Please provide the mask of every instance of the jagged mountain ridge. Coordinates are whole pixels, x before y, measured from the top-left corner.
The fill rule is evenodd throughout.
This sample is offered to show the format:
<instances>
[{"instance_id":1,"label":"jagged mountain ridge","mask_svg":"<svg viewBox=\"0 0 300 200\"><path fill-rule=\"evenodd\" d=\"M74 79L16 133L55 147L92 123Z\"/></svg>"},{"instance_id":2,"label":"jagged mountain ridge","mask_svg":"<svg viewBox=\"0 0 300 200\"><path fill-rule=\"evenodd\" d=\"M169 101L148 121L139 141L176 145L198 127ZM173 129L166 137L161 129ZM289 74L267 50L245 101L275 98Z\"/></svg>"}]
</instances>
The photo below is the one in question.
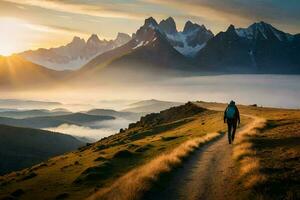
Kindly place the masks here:
<instances>
[{"instance_id":1,"label":"jagged mountain ridge","mask_svg":"<svg viewBox=\"0 0 300 200\"><path fill-rule=\"evenodd\" d=\"M183 31L178 32L176 26L176 24L173 18L169 17L168 19L164 20L162 20L159 24L159 28L164 31L169 41L176 50L185 56L192 57L196 55L205 45L207 41L213 37L214 37L214 34L203 25L199 25L190 21L187 21L184 27Z\"/></svg>"},{"instance_id":2,"label":"jagged mountain ridge","mask_svg":"<svg viewBox=\"0 0 300 200\"><path fill-rule=\"evenodd\" d=\"M140 27L129 42L122 46L113 50L104 53L98 56L92 60L86 65L82 67L81 72L84 72L90 70L94 71L98 69L102 71L101 72L114 70L112 71L116 72L121 69L138 70L148 70L150 71L155 70L159 71L161 70L176 69L176 67L180 65L184 66L187 62L185 57L176 50L175 50L166 37L165 33L160 29L158 24L154 18L150 17L151 18L146 19L144 25Z\"/></svg>"},{"instance_id":3,"label":"jagged mountain ridge","mask_svg":"<svg viewBox=\"0 0 300 200\"><path fill-rule=\"evenodd\" d=\"M158 23L154 18L151 17L145 20L144 25L139 28L136 33L134 33L130 42L120 47L98 56L82 68L82 71L99 68L103 71L112 70L109 68L114 68L115 70L120 67L123 69L129 68L133 70L159 71L160 70L174 70L185 71L190 65L189 61L191 54L197 53L205 44L213 36L212 32L206 29L204 25L193 24L192 22L188 21L183 31L179 32L177 30L175 21L171 17ZM120 66L118 67L111 67L113 66Z\"/></svg>"},{"instance_id":4,"label":"jagged mountain ridge","mask_svg":"<svg viewBox=\"0 0 300 200\"><path fill-rule=\"evenodd\" d=\"M284 32L277 29L271 25L261 21L262 22L254 23L247 28L239 28L235 29L236 33L241 37L243 37L249 39L257 39L260 37L263 39L277 40L282 41L292 41L294 36L288 33L284 33Z\"/></svg>"},{"instance_id":5,"label":"jagged mountain ridge","mask_svg":"<svg viewBox=\"0 0 300 200\"><path fill-rule=\"evenodd\" d=\"M175 70L202 73L200 72L223 73L299 73L300 69L299 55L299 36L285 33L264 22L255 23L246 28L240 28L236 29L232 24L225 32L221 32L215 36L203 25L194 24L188 20L182 32L178 32L174 18L169 18L158 23L152 17L145 20L144 25L133 35L133 39L128 44L99 56L94 59L86 66L82 69L93 68L100 68L106 70L116 65L122 66L122 70L136 65L141 67L133 70L149 69L162 70L168 69ZM189 50L184 52L179 49L185 50ZM189 48L185 48L187 44ZM116 71L121 68L116 68Z\"/></svg>"},{"instance_id":6,"label":"jagged mountain ridge","mask_svg":"<svg viewBox=\"0 0 300 200\"><path fill-rule=\"evenodd\" d=\"M183 31L178 31L175 22L173 18L169 18L158 23L152 18L148 18L143 25L133 35L131 40L124 45L103 53L97 56L79 70L71 73L53 71L35 64L19 56L13 56L13 59L9 58L1 57L0 86L14 86L26 87L31 85L35 86L45 85L44 83L56 84L61 82L66 77L68 81L78 80L77 77L81 80L93 77L101 80L99 75L103 74L101 77L105 77L105 71L110 71L111 75L120 74L124 77L128 77L138 71L142 72L143 76L149 72L153 71L157 74L164 75L163 71L177 71L189 74L190 73L251 73L300 74L300 34L293 35L279 30L271 25L264 22L255 23L246 28L236 28L232 25L225 31L219 33L215 36L211 38L209 31L202 25L198 25L188 21L185 25ZM182 43L188 43L192 49L199 48L194 57L188 55L184 55L177 50L181 47ZM101 42L96 35L92 35L87 42L90 48L88 52L93 52L94 46L98 46ZM75 49L74 55L84 42L84 40L75 37L71 45L69 44L68 48ZM188 40L175 40L179 34L191 35L195 36ZM8 59L15 69L14 78L8 68ZM126 70L129 69L127 74L123 74L122 69ZM200 34L200 30L204 30L204 35ZM202 46L198 45L204 42Z\"/></svg>"},{"instance_id":7,"label":"jagged mountain ridge","mask_svg":"<svg viewBox=\"0 0 300 200\"><path fill-rule=\"evenodd\" d=\"M78 37L74 37L71 43L61 47L48 49L41 49L34 51L27 51L20 54L25 58L35 63L38 63L46 67L56 69L54 70L77 69L95 57L100 55L102 58L107 57L114 60L114 56L123 53L111 53L108 51L114 50L125 45L125 47L120 51L125 52L138 48L139 46L145 46L147 41L142 45L136 41L129 45L125 44L131 39L129 35L123 33L119 33L116 39L111 41L101 40L94 33L85 43L85 40ZM152 18L146 19L149 21L154 20L153 26L161 35L160 37L169 42L177 51L185 56L192 56L201 49L207 40L211 38L214 35L202 25L194 24L189 21L186 24L183 31L179 32L177 31L176 24L173 18L169 17L168 19L162 20L159 24ZM170 31L165 30L168 29L171 23ZM136 34L133 34L133 38L137 35ZM151 33L147 34L151 36Z\"/></svg>"},{"instance_id":8,"label":"jagged mountain ridge","mask_svg":"<svg viewBox=\"0 0 300 200\"><path fill-rule=\"evenodd\" d=\"M196 57L198 64L203 71L230 73L300 73L300 68L299 49L300 51L299 35L292 35L279 30L275 28L271 25L264 22L251 24L248 28L239 28L237 29L231 24L225 32L221 32L207 42L207 45L200 51Z\"/></svg>"},{"instance_id":9,"label":"jagged mountain ridge","mask_svg":"<svg viewBox=\"0 0 300 200\"><path fill-rule=\"evenodd\" d=\"M124 33L118 33L118 34L115 40L100 40L96 34L92 34L87 41L79 37L75 36L71 42L66 45L55 48L46 49L42 48L34 51L30 50L22 53L20 55L32 62L42 65L51 69L60 70L74 70L79 68L93 58L98 55L115 48L123 45L128 42L131 38L130 36Z\"/></svg>"}]
</instances>

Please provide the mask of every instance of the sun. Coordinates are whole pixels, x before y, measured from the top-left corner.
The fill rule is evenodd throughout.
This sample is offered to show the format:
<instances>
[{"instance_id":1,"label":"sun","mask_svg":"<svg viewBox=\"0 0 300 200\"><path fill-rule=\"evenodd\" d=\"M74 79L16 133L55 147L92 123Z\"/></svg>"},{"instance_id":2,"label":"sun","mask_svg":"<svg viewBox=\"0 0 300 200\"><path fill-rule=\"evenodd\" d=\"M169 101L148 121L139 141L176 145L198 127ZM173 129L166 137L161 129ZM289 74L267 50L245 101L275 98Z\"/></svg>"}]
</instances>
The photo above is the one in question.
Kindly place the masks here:
<instances>
[{"instance_id":1,"label":"sun","mask_svg":"<svg viewBox=\"0 0 300 200\"><path fill-rule=\"evenodd\" d=\"M24 24L25 23L20 20L12 18L0 18L0 25L1 29L0 34L0 55L8 56L19 51L24 47L22 39L25 37L21 34L25 34L24 28Z\"/></svg>"}]
</instances>

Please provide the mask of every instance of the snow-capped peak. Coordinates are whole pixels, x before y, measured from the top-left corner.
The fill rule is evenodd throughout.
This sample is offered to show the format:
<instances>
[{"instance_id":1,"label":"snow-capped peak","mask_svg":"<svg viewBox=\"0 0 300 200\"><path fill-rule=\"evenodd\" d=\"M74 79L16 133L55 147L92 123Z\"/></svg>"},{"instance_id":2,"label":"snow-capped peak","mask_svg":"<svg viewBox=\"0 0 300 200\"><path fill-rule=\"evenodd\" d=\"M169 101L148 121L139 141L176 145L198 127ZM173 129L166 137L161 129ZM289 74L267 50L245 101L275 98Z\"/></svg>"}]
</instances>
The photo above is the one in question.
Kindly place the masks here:
<instances>
[{"instance_id":1,"label":"snow-capped peak","mask_svg":"<svg viewBox=\"0 0 300 200\"><path fill-rule=\"evenodd\" d=\"M174 34L178 32L177 29L176 24L173 18L171 17L167 18L166 20L162 20L159 24L160 29L166 33L167 34Z\"/></svg>"},{"instance_id":2,"label":"snow-capped peak","mask_svg":"<svg viewBox=\"0 0 300 200\"><path fill-rule=\"evenodd\" d=\"M119 46L120 46L128 42L128 40L129 42L131 38L130 35L129 35L125 33L121 33L119 32L115 40L116 45Z\"/></svg>"},{"instance_id":3,"label":"snow-capped peak","mask_svg":"<svg viewBox=\"0 0 300 200\"><path fill-rule=\"evenodd\" d=\"M180 53L186 56L192 57L202 49L206 44L206 42L214 36L212 32L206 29L205 25L199 25L190 21L187 22L185 26L183 31L178 32L176 26L174 19L170 17L161 21L158 25L154 18L151 17L145 20L145 24L134 34L135 44L134 49L151 44L155 41L157 37L162 37L168 40L171 45Z\"/></svg>"},{"instance_id":4,"label":"snow-capped peak","mask_svg":"<svg viewBox=\"0 0 300 200\"><path fill-rule=\"evenodd\" d=\"M146 40L140 41L136 40L134 41L139 42L131 49L136 49L140 47L145 46L149 44L151 44L157 40L157 37L155 37L150 40L148 40L144 41Z\"/></svg>"},{"instance_id":5,"label":"snow-capped peak","mask_svg":"<svg viewBox=\"0 0 300 200\"><path fill-rule=\"evenodd\" d=\"M75 36L74 36L71 42L66 45L69 46L76 46L74 47L84 46L86 44L85 40L80 38L81 37Z\"/></svg>"},{"instance_id":6,"label":"snow-capped peak","mask_svg":"<svg viewBox=\"0 0 300 200\"><path fill-rule=\"evenodd\" d=\"M97 34L92 34L87 41L87 43L100 43L101 42Z\"/></svg>"},{"instance_id":7,"label":"snow-capped peak","mask_svg":"<svg viewBox=\"0 0 300 200\"><path fill-rule=\"evenodd\" d=\"M154 29L158 28L158 24L154 18L152 17L148 17L150 18L145 19L145 22L143 27L148 27Z\"/></svg>"},{"instance_id":8,"label":"snow-capped peak","mask_svg":"<svg viewBox=\"0 0 300 200\"><path fill-rule=\"evenodd\" d=\"M166 33L167 38L172 45L177 51L186 56L191 57L192 57L198 53L206 44L206 42L214 36L212 32L209 30L207 30L205 26L194 23L190 22L192 21L187 21L184 27L183 31L172 33Z\"/></svg>"},{"instance_id":9,"label":"snow-capped peak","mask_svg":"<svg viewBox=\"0 0 300 200\"><path fill-rule=\"evenodd\" d=\"M241 37L245 38L250 39L250 40L255 39L260 36L262 36L264 40L265 39L276 39L280 41L282 41L291 40L293 36L291 34L285 33L275 28L270 24L269 24L262 21L261 22L255 23L251 25L247 28L239 28L235 30L237 34Z\"/></svg>"},{"instance_id":10,"label":"snow-capped peak","mask_svg":"<svg viewBox=\"0 0 300 200\"><path fill-rule=\"evenodd\" d=\"M84 39L79 38L81 37L75 36L74 36L72 40L72 42L76 42L74 43L84 41Z\"/></svg>"},{"instance_id":11,"label":"snow-capped peak","mask_svg":"<svg viewBox=\"0 0 300 200\"><path fill-rule=\"evenodd\" d=\"M133 38L136 44L134 45L140 47L141 46L147 43L147 44L151 41L152 41L154 37L157 37L157 34L162 34L162 32L159 27L155 19L151 17L147 19L146 18L144 25L140 27L137 31L133 36Z\"/></svg>"},{"instance_id":12,"label":"snow-capped peak","mask_svg":"<svg viewBox=\"0 0 300 200\"><path fill-rule=\"evenodd\" d=\"M201 27L203 28L204 26L203 25L201 26L195 23L190 22L192 21L187 21L184 27L183 32L185 33L192 32L198 29L201 29Z\"/></svg>"},{"instance_id":13,"label":"snow-capped peak","mask_svg":"<svg viewBox=\"0 0 300 200\"><path fill-rule=\"evenodd\" d=\"M51 69L60 70L73 70L79 68L88 62L96 56L105 52L113 49L126 43L131 39L130 36L125 36L126 34L119 33L117 39L108 41L106 40L100 40L96 34L92 34L88 39L86 43L84 39L82 39L76 36L73 38L71 42L66 45L55 48L45 49L41 49L33 51L26 51L20 54L23 57L34 63L42 65Z\"/></svg>"}]
</instances>

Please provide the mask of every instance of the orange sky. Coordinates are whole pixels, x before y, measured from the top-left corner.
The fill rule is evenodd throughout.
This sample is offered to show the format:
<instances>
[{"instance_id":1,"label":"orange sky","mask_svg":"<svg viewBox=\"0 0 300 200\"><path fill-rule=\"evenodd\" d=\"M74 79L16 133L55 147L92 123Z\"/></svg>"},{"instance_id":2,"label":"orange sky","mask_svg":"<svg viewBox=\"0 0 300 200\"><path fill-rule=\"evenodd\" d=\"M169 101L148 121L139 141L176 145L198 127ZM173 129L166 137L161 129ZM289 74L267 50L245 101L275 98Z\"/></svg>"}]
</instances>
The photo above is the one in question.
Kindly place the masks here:
<instances>
[{"instance_id":1,"label":"orange sky","mask_svg":"<svg viewBox=\"0 0 300 200\"><path fill-rule=\"evenodd\" d=\"M250 1L242 0L148 0L90 0L88 1L82 0L0 0L0 55L6 55L30 49L55 47L70 42L74 35L86 38L93 33L98 34L100 38L110 39L115 38L118 32L133 33L143 22L145 18L152 16L159 20L171 16L175 19L180 30L183 26L186 20L190 20L200 24L204 24L215 33L226 29L230 24L234 24L239 27L245 27L256 21L265 21L271 23L280 29L293 33L300 32L300 1L294 0L289 0L288 4L278 0L254 0Z\"/></svg>"}]
</instances>

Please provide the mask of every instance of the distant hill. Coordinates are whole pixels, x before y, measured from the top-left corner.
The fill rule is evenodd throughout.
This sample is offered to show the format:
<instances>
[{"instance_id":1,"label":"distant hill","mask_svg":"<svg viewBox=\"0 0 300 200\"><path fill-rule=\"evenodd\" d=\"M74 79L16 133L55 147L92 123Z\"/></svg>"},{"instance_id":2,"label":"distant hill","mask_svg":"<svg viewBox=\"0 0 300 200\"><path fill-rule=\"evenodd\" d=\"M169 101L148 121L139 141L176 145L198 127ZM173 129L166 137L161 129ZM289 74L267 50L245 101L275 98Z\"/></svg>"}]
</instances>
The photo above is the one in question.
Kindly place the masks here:
<instances>
[{"instance_id":1,"label":"distant hill","mask_svg":"<svg viewBox=\"0 0 300 200\"><path fill-rule=\"evenodd\" d=\"M42 101L31 100L15 99L0 99L0 107L5 108L10 108L14 109L17 107L25 108L28 107L57 107L62 105L62 104L58 102Z\"/></svg>"},{"instance_id":2,"label":"distant hill","mask_svg":"<svg viewBox=\"0 0 300 200\"><path fill-rule=\"evenodd\" d=\"M138 120L141 116L142 115L134 112L128 112L118 111L110 109L93 109L88 111L87 110L86 114L93 115L108 116L112 116L118 118L122 118L130 120Z\"/></svg>"},{"instance_id":3,"label":"distant hill","mask_svg":"<svg viewBox=\"0 0 300 200\"><path fill-rule=\"evenodd\" d=\"M181 105L184 103L176 102L163 101L152 99L151 100L147 100L141 101L128 105L126 109L122 110L126 112L147 113L160 112L160 111L171 108L172 107Z\"/></svg>"},{"instance_id":4,"label":"distant hill","mask_svg":"<svg viewBox=\"0 0 300 200\"><path fill-rule=\"evenodd\" d=\"M65 72L58 72L54 70L51 70L41 66L28 61L21 57L16 55L6 57L0 55L0 87L6 87L10 88L11 87L15 88L36 87L41 87L41 86L57 84L59 80L66 76L69 73Z\"/></svg>"},{"instance_id":5,"label":"distant hill","mask_svg":"<svg viewBox=\"0 0 300 200\"><path fill-rule=\"evenodd\" d=\"M14 127L10 126L0 125L0 175L13 171L22 169L36 164L46 160L51 157L59 155L77 149L85 144L71 136L47 131L25 128Z\"/></svg>"},{"instance_id":6,"label":"distant hill","mask_svg":"<svg viewBox=\"0 0 300 200\"><path fill-rule=\"evenodd\" d=\"M104 116L90 115L82 113L76 113L72 114L55 116L37 117L21 119L14 119L10 118L0 117L0 124L22 127L37 128L43 128L56 127L63 124L72 124L77 125L79 126L84 124L87 123L106 120L111 120L115 119L114 117L110 116Z\"/></svg>"},{"instance_id":7,"label":"distant hill","mask_svg":"<svg viewBox=\"0 0 300 200\"><path fill-rule=\"evenodd\" d=\"M172 107L161 111L157 113L154 113L148 114L142 117L141 118L138 122L130 124L129 129L133 128L142 127L151 127L156 126L160 124L167 123L181 119L190 117L203 112L207 110L207 109L200 107L199 107L194 104L190 102L188 102L188 103L180 105L181 106Z\"/></svg>"},{"instance_id":8,"label":"distant hill","mask_svg":"<svg viewBox=\"0 0 300 200\"><path fill-rule=\"evenodd\" d=\"M20 119L24 118L37 117L54 116L71 114L71 112L67 110L56 110L58 109L52 110L41 109L37 109L35 110L23 110L5 111L0 111L0 117L4 117Z\"/></svg>"}]
</instances>

